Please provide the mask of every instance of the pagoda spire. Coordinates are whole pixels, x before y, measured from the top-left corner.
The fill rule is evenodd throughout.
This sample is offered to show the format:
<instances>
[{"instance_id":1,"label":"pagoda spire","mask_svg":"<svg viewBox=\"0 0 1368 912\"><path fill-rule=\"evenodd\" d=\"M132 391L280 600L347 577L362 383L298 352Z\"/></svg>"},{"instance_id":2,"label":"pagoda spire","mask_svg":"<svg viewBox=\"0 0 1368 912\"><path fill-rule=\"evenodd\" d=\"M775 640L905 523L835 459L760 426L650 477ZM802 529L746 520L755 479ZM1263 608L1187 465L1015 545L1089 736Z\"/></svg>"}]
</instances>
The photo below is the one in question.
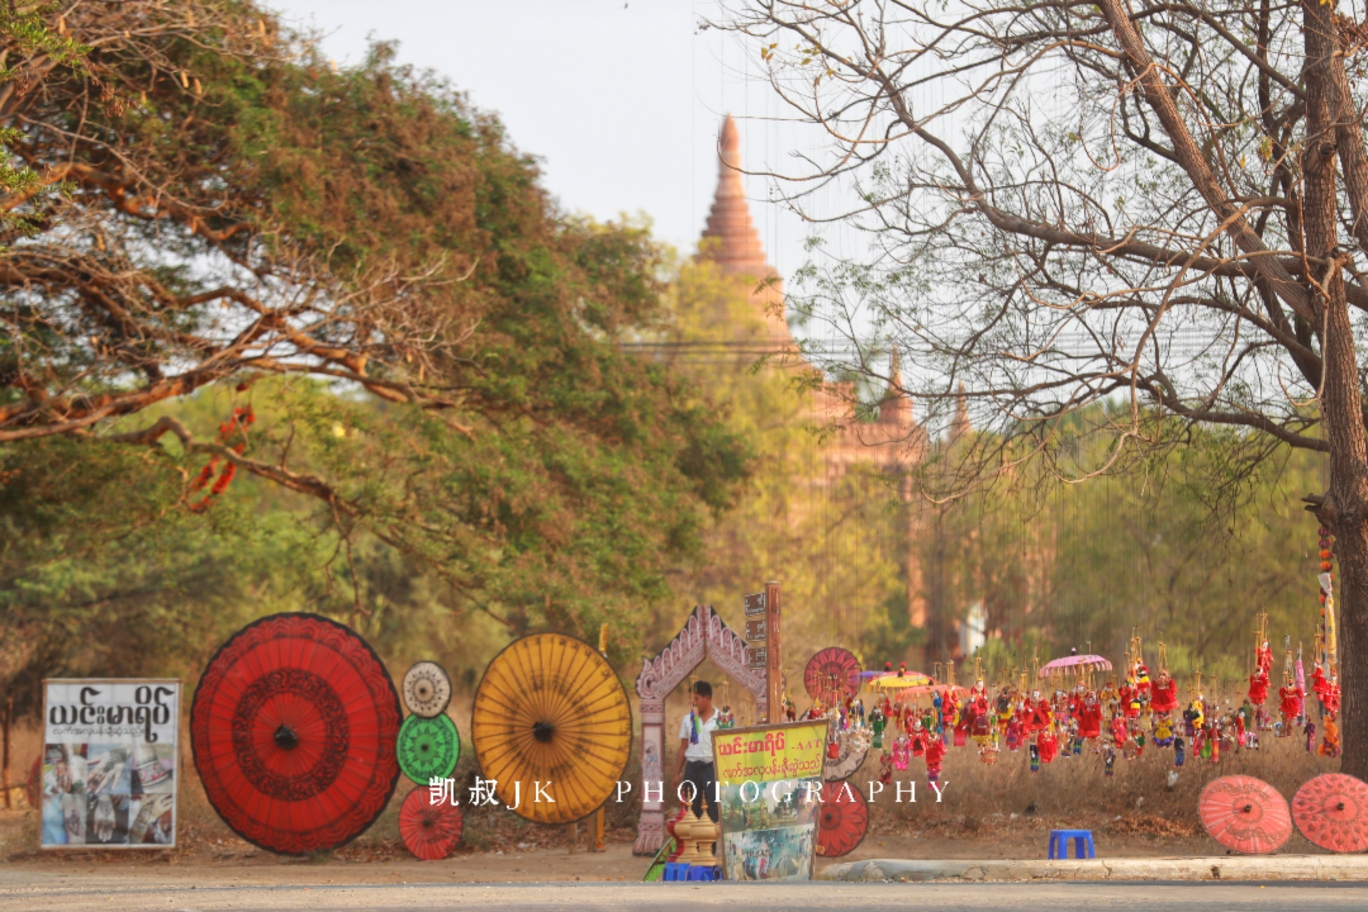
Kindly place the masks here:
<instances>
[{"instance_id":1,"label":"pagoda spire","mask_svg":"<svg viewBox=\"0 0 1368 912\"><path fill-rule=\"evenodd\" d=\"M719 138L719 165L717 190L703 235L704 239L717 239L709 254L727 275L749 275L760 280L775 274L765 258L758 233L754 226L746 198L742 179L739 132L732 116L726 115Z\"/></svg>"},{"instance_id":2,"label":"pagoda spire","mask_svg":"<svg viewBox=\"0 0 1368 912\"><path fill-rule=\"evenodd\" d=\"M903 389L898 349L894 348L890 354L889 381L884 396L879 407L879 423L910 427L912 423L912 402Z\"/></svg>"},{"instance_id":3,"label":"pagoda spire","mask_svg":"<svg viewBox=\"0 0 1368 912\"><path fill-rule=\"evenodd\" d=\"M717 189L702 237L704 243L704 255L716 262L724 275L749 277L755 280L757 290L752 292L752 299L764 308L769 332L775 338L787 341L791 338L782 315L782 286L776 270L768 263L750 213L742 179L739 130L729 113L724 119L719 136L718 149L719 164ZM759 283L769 280L765 288L759 289Z\"/></svg>"}]
</instances>

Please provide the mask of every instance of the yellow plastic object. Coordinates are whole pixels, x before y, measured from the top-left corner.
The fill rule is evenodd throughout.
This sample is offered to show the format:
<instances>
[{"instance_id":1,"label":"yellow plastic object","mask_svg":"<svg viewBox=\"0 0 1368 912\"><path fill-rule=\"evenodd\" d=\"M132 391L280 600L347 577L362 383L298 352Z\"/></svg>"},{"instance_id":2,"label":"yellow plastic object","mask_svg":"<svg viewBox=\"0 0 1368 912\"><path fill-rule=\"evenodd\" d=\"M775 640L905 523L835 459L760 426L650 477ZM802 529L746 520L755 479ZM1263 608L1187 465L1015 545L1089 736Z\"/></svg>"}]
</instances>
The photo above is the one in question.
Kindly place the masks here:
<instances>
[{"instance_id":1,"label":"yellow plastic object","mask_svg":"<svg viewBox=\"0 0 1368 912\"><path fill-rule=\"evenodd\" d=\"M607 661L587 643L562 634L538 634L517 640L504 649L490 664L476 692L472 720L472 738L483 778L496 781L496 797L522 817L540 823L566 823L586 817L610 797L624 771L630 753L632 724L628 695Z\"/></svg>"}]
</instances>

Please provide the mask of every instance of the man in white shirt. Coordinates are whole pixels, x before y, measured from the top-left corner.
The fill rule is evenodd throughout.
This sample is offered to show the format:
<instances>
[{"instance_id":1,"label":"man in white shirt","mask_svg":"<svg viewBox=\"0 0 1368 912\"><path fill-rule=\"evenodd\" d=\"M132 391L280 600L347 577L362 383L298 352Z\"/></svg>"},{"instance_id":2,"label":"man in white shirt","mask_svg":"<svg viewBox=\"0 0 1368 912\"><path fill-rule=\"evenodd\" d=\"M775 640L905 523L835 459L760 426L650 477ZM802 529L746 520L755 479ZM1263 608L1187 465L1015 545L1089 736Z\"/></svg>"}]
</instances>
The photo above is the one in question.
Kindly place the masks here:
<instances>
[{"instance_id":1,"label":"man in white shirt","mask_svg":"<svg viewBox=\"0 0 1368 912\"><path fill-rule=\"evenodd\" d=\"M675 781L680 784L687 782L692 784L692 789L685 787L682 791L686 797L692 795L691 807L694 814L701 816L704 799L706 795L708 816L716 824L719 816L715 795L715 771L711 742L717 721L717 713L712 704L712 688L707 681L698 681L693 685L691 697L692 711L683 719L680 729L680 746Z\"/></svg>"}]
</instances>

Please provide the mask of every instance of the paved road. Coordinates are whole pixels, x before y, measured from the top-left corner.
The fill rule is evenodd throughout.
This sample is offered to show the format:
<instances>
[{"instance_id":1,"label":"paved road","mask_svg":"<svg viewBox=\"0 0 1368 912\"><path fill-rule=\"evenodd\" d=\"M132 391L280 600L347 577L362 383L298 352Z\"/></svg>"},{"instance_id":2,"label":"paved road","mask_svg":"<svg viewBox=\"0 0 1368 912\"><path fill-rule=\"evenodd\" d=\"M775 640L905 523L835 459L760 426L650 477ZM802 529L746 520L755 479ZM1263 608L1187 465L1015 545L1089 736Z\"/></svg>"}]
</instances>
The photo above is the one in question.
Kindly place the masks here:
<instances>
[{"instance_id":1,"label":"paved road","mask_svg":"<svg viewBox=\"0 0 1368 912\"><path fill-rule=\"evenodd\" d=\"M6 878L0 888L0 910L61 910L65 912L112 912L116 910L165 910L169 912L267 912L364 910L417 912L503 910L590 910L682 912L727 907L805 912L924 909L939 912L999 912L1006 909L1065 911L1107 908L1109 912L1220 912L1236 909L1256 912L1358 910L1368 909L1368 884L1126 884L1104 883L996 884L846 884L820 883L787 885L493 884L420 884L283 886L218 884L165 886L154 883L155 873L145 878L60 876L49 873Z\"/></svg>"}]
</instances>

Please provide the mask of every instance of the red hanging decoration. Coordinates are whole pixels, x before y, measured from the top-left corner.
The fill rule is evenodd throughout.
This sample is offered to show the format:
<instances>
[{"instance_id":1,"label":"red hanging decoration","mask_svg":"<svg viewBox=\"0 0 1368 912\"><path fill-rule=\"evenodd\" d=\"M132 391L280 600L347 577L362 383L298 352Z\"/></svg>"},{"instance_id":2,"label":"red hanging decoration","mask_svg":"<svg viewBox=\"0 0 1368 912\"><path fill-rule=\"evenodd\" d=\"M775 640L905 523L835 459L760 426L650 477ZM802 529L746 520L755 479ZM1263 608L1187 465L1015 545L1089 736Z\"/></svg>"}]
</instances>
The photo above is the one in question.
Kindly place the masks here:
<instances>
[{"instance_id":1,"label":"red hanging decoration","mask_svg":"<svg viewBox=\"0 0 1368 912\"><path fill-rule=\"evenodd\" d=\"M237 467L235 463L215 454L191 484L191 491L201 491L207 486L218 470L218 476L209 491L203 497L189 505L190 512L199 513L206 511L214 499L224 492L235 476ZM250 406L234 408L231 419L219 425L218 438L220 443L240 455L245 452L247 441L247 429L255 420L254 411Z\"/></svg>"}]
</instances>

